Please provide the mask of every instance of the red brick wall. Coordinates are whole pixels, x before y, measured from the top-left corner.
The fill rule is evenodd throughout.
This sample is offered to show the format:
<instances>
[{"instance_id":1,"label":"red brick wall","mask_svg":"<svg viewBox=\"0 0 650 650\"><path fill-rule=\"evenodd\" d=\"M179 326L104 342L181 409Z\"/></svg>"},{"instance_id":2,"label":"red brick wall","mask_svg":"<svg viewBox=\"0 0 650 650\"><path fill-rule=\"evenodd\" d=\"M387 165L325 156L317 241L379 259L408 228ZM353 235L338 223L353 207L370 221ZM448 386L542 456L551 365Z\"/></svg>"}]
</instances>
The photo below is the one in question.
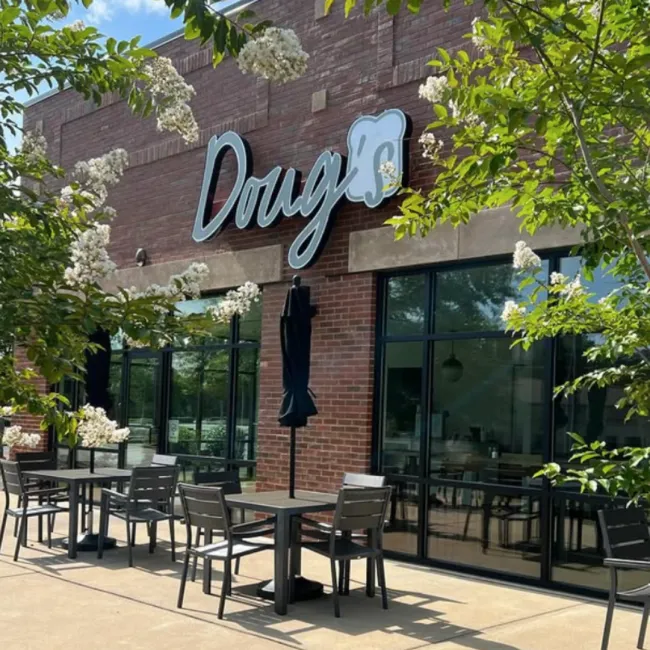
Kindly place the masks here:
<instances>
[{"instance_id":1,"label":"red brick wall","mask_svg":"<svg viewBox=\"0 0 650 650\"><path fill-rule=\"evenodd\" d=\"M308 72L302 79L280 87L241 74L233 60L227 60L214 70L195 44L177 39L160 47L160 53L170 57L198 91L193 105L202 133L200 145L191 148L168 134L157 134L153 122L132 118L123 103L109 97L99 111L67 90L29 108L25 117L28 129L40 120L54 159L69 168L76 160L98 155L120 145L131 153L131 165L120 185L111 192L109 202L119 212L113 227L111 254L121 267L133 265L136 248L145 247L152 263L280 243L285 251L306 222L300 218L287 219L274 229L239 231L230 227L211 241L198 245L190 238L203 171L205 147L210 136L233 128L247 138L254 153L254 174L261 176L276 165L293 166L307 173L319 153L326 149L345 152L346 130L357 116L400 107L414 120L410 176L418 186L432 181L430 169L421 158L417 138L432 118L431 108L417 96L418 83L432 70L425 65L440 45L463 45L460 36L468 31L475 9L457 2L450 13L442 12L438 3L426 3L420 16L389 17L383 9L366 18L359 12L345 21L341 2L329 16L317 19L313 0L264 0L255 8L276 23L296 30L311 58ZM316 265L301 274L321 311L314 321L312 383L320 413L298 437L298 486L323 489L339 485L342 470L369 470L371 441L376 277L371 273L347 274L349 233L379 226L396 209L395 202L378 211L357 204L345 206L338 215L325 250ZM292 272L285 264L282 283L264 286L259 433L259 483L262 488L287 485L288 432L276 427L281 388L278 318ZM234 176L234 164L227 156L222 172L218 200L226 197ZM312 93L327 89L328 101L326 110L312 114Z\"/></svg>"},{"instance_id":2,"label":"red brick wall","mask_svg":"<svg viewBox=\"0 0 650 650\"><path fill-rule=\"evenodd\" d=\"M39 446L33 449L20 447L12 448L10 452L10 459L13 459L15 452L32 451L46 451L48 446L48 432L40 430L40 418L26 414L17 414L9 418L11 425L19 425L28 433L41 433L41 442ZM22 349L18 349L16 353L17 365L17 370L23 370L29 367L33 367L31 363L26 357ZM48 391L48 387L45 381L39 377L30 381L38 387L39 391L44 393Z\"/></svg>"}]
</instances>

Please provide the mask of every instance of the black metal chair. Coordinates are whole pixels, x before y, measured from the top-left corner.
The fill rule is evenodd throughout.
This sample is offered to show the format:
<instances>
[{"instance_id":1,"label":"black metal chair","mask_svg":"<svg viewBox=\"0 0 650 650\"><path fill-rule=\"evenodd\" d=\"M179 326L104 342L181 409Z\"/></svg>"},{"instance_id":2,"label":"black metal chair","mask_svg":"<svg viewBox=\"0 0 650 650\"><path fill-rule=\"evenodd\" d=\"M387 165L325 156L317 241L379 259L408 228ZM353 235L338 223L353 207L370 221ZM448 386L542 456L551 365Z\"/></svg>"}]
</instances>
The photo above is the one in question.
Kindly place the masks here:
<instances>
[{"instance_id":1,"label":"black metal chair","mask_svg":"<svg viewBox=\"0 0 650 650\"><path fill-rule=\"evenodd\" d=\"M613 616L617 598L624 600L642 602L644 606L637 647L643 648L650 609L650 583L637 588L625 591L618 591L618 569L632 569L650 571L650 534L644 509L635 507L601 510L597 511L603 537L605 553L604 565L610 568L610 584L609 599L602 641L601 650L607 650L610 635Z\"/></svg>"},{"instance_id":2,"label":"black metal chair","mask_svg":"<svg viewBox=\"0 0 650 650\"><path fill-rule=\"evenodd\" d=\"M300 542L302 546L330 559L334 610L336 617L340 617L339 595L336 568L336 561L346 563L356 559L370 559L376 562L378 579L381 591L383 608L387 609L388 605L383 556L383 532L387 509L390 502L391 487L373 488L351 488L347 487L340 490L332 526L302 516L297 518L301 531L309 540ZM368 529L367 545L358 544L349 534L362 529ZM371 585L366 584L366 593L371 594ZM293 566L289 574L293 577L294 573Z\"/></svg>"},{"instance_id":3,"label":"black metal chair","mask_svg":"<svg viewBox=\"0 0 650 650\"><path fill-rule=\"evenodd\" d=\"M178 464L179 460L178 456L173 455L159 454L154 454L150 463L150 466L174 466Z\"/></svg>"},{"instance_id":4,"label":"black metal chair","mask_svg":"<svg viewBox=\"0 0 650 650\"><path fill-rule=\"evenodd\" d=\"M197 469L194 473L194 483L197 485L202 485L222 488L225 495L241 494L242 490L239 472L238 470L218 471L201 471ZM194 583L196 577L198 557L194 556L193 560L192 575L191 579ZM198 526L196 532L195 546L199 546L201 539L202 529ZM240 558L236 558L234 574L239 576L240 566ZM241 508L239 516L241 520L237 523L244 523L245 519L245 509ZM229 509L232 520L233 509Z\"/></svg>"},{"instance_id":5,"label":"black metal chair","mask_svg":"<svg viewBox=\"0 0 650 650\"><path fill-rule=\"evenodd\" d=\"M161 521L169 521L172 558L175 562L175 543L173 503L178 474L178 465L172 466L144 467L135 467L130 480L128 493L123 493L107 488L102 489L98 551L98 559L103 556L104 538L107 534L110 515L125 521L129 554L129 567L133 566L133 539L131 526L143 523L147 525L149 536L149 552L153 553L156 543L157 524Z\"/></svg>"},{"instance_id":6,"label":"black metal chair","mask_svg":"<svg viewBox=\"0 0 650 650\"><path fill-rule=\"evenodd\" d=\"M20 522L19 530L17 536L13 560L17 562L21 543L26 546L26 530L27 522L30 517L38 517L42 522L42 517L47 517L48 548L51 548L51 538L55 515L65 509L53 503L43 502L43 499L52 498L60 494L61 490L57 488L40 489L36 486L29 488L24 485L19 463L13 461L1 460L0 465L0 473L5 494L5 509L0 527L0 547L1 547L8 517L11 516ZM18 506L14 508L10 506L11 495L18 497ZM40 502L34 505L30 505L31 499L36 499Z\"/></svg>"},{"instance_id":7,"label":"black metal chair","mask_svg":"<svg viewBox=\"0 0 650 650\"><path fill-rule=\"evenodd\" d=\"M343 474L342 487L371 488L381 488L385 486L386 480L385 476L346 472ZM350 562L341 562L339 565L339 593L344 594L349 594L350 586ZM351 533L347 535L353 539L361 539L366 540L368 535L367 531ZM370 565L372 560L368 560L368 571L371 572Z\"/></svg>"},{"instance_id":8,"label":"black metal chair","mask_svg":"<svg viewBox=\"0 0 650 650\"><path fill-rule=\"evenodd\" d=\"M223 618L226 596L231 595L232 579L231 560L273 548L273 542L264 540L253 541L249 538L265 536L274 532L275 517L235 525L231 524L229 508L226 503L224 489L220 487L198 486L186 484L179 484L179 491L184 513L187 535L187 543L183 570L177 604L178 608L182 608L185 589L191 556L203 558L205 570L211 570L211 561L216 560L224 562L223 580L219 603L218 618ZM192 547L192 526L202 529L206 538L204 546ZM224 540L212 544L211 538L214 531L223 536Z\"/></svg>"}]
</instances>

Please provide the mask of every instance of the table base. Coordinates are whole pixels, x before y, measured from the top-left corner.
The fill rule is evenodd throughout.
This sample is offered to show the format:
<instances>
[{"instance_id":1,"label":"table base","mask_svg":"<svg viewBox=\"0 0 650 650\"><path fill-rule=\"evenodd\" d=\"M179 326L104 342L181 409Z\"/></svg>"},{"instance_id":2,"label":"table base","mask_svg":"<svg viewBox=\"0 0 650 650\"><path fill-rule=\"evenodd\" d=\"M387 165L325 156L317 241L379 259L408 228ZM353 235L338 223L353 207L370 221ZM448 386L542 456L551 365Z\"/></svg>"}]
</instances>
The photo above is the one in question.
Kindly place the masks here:
<instances>
[{"instance_id":1,"label":"table base","mask_svg":"<svg viewBox=\"0 0 650 650\"><path fill-rule=\"evenodd\" d=\"M295 578L294 597L294 601L305 601L319 598L323 596L323 584L299 576ZM275 596L275 589L274 580L268 580L259 584L257 588L257 595L263 599L274 600Z\"/></svg>"},{"instance_id":2,"label":"table base","mask_svg":"<svg viewBox=\"0 0 650 650\"><path fill-rule=\"evenodd\" d=\"M90 533L80 535L77 539L77 550L81 552L95 552L98 550L99 542L99 535ZM105 536L103 548L106 550L114 548L116 545L116 539ZM64 549L68 549L68 537L62 540L62 545Z\"/></svg>"}]
</instances>

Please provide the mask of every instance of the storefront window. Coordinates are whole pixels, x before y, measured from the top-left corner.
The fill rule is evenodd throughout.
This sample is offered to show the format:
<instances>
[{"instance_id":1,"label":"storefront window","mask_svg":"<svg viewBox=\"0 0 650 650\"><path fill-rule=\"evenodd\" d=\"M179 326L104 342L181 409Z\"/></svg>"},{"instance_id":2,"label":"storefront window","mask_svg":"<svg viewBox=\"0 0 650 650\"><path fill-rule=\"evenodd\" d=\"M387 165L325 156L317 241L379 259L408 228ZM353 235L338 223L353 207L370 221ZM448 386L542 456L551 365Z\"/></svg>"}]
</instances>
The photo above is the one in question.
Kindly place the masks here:
<instances>
[{"instance_id":1,"label":"storefront window","mask_svg":"<svg viewBox=\"0 0 650 650\"><path fill-rule=\"evenodd\" d=\"M426 275L407 275L390 278L387 282L386 309L386 335L394 335L423 334L425 325L426 285Z\"/></svg>"}]
</instances>

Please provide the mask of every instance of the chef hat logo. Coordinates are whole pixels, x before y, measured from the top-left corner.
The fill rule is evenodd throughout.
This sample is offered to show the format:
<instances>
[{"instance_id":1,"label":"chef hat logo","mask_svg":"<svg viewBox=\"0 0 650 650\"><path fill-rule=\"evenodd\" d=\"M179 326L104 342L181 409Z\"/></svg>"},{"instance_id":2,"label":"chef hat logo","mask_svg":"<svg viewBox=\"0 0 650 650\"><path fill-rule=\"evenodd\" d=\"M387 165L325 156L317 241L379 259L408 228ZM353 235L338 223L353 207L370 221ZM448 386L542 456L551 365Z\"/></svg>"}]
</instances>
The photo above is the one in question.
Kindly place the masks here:
<instances>
[{"instance_id":1,"label":"chef hat logo","mask_svg":"<svg viewBox=\"0 0 650 650\"><path fill-rule=\"evenodd\" d=\"M376 208L386 199L398 192L398 187L387 187L391 180L379 172L380 165L385 162L391 162L395 167L398 178L404 174L404 140L406 136L408 123L405 115L400 109L390 109L377 116L361 116L350 126L347 139L348 153L347 170L350 181L346 193L347 198L353 202L363 202L370 208Z\"/></svg>"}]
</instances>

